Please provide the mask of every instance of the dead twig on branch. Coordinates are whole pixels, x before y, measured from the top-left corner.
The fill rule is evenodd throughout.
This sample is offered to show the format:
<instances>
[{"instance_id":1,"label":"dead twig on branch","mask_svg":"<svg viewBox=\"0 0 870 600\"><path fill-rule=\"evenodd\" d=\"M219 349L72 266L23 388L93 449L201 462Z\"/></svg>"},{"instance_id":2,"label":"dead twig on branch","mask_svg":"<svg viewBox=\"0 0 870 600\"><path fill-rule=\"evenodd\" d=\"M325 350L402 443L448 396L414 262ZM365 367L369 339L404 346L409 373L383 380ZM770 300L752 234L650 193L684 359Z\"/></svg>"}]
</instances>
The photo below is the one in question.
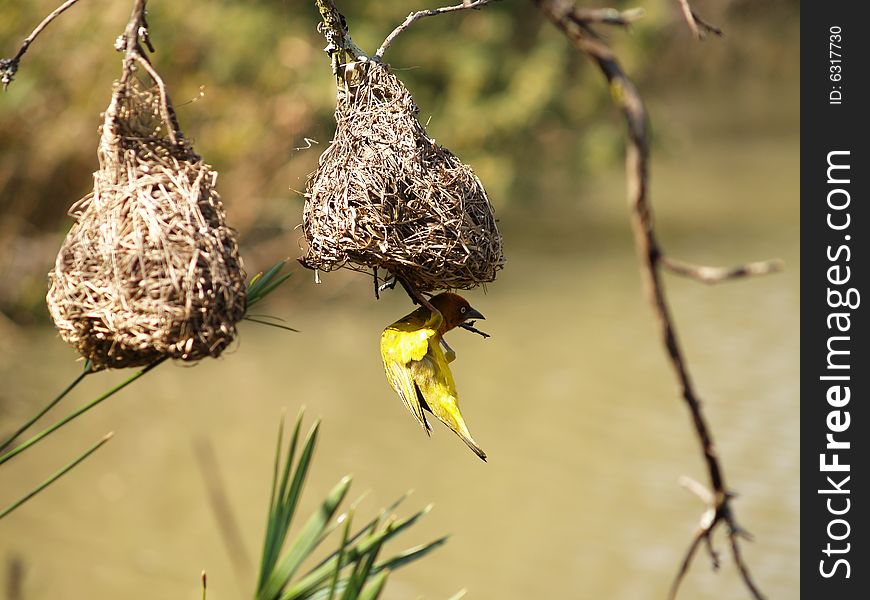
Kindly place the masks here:
<instances>
[{"instance_id":1,"label":"dead twig on branch","mask_svg":"<svg viewBox=\"0 0 870 600\"><path fill-rule=\"evenodd\" d=\"M16 74L19 67L19 62L37 36L57 17L78 2L78 0L67 0L46 17L31 33L23 42L16 54L11 58L6 58L0 59L0 81L6 90Z\"/></svg>"},{"instance_id":2,"label":"dead twig on branch","mask_svg":"<svg viewBox=\"0 0 870 600\"><path fill-rule=\"evenodd\" d=\"M470 9L479 9L493 1L491 0L464 0L462 4L434 9L423 10L410 13L403 23L394 29L387 37L375 53L374 58L382 60L384 54L397 37L415 22L420 19L447 13Z\"/></svg>"},{"instance_id":3,"label":"dead twig on branch","mask_svg":"<svg viewBox=\"0 0 870 600\"><path fill-rule=\"evenodd\" d=\"M700 399L691 380L686 359L680 346L661 275L661 268L665 266L663 253L656 238L649 195L649 144L647 114L640 96L632 81L626 76L613 52L589 26L597 21L585 21L572 0L533 0L539 9L562 31L575 46L594 61L608 81L613 99L622 110L627 126L626 172L628 196L635 243L641 265L642 277L656 317L664 347L679 384L681 395L689 411L699 441L710 482L709 490L696 483L708 507L682 562L669 596L674 598L700 544L704 541L715 567L720 563L712 544L712 536L717 525L727 526L732 554L747 588L756 600L763 598L742 558L738 537L746 535L735 519L731 506L732 495L726 486L723 471L713 440L712 433L704 415ZM683 274L710 273L698 267L682 268ZM756 270L750 266L736 269L742 273ZM685 265L671 260L671 269L675 264Z\"/></svg>"},{"instance_id":4,"label":"dead twig on branch","mask_svg":"<svg viewBox=\"0 0 870 600\"><path fill-rule=\"evenodd\" d=\"M707 22L698 15L691 6L689 0L679 0L683 15L694 37L699 40L704 38L707 33L712 33L718 36L723 36L724 34L722 30L714 25Z\"/></svg>"},{"instance_id":5,"label":"dead twig on branch","mask_svg":"<svg viewBox=\"0 0 870 600\"><path fill-rule=\"evenodd\" d=\"M783 260L777 259L748 263L731 267L719 267L700 265L695 265L676 259L665 256L660 256L661 266L675 274L691 278L703 283L714 284L740 278L767 275L781 271L784 267Z\"/></svg>"}]
</instances>

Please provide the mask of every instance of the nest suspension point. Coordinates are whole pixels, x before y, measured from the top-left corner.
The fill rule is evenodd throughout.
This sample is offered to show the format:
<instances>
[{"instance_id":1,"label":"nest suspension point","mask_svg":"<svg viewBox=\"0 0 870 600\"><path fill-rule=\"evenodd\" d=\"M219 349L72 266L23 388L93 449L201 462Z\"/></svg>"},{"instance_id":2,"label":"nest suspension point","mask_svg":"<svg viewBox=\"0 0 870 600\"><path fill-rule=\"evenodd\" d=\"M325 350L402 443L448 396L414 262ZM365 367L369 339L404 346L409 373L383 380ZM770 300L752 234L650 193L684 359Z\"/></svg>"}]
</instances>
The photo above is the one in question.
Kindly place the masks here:
<instances>
[{"instance_id":1,"label":"nest suspension point","mask_svg":"<svg viewBox=\"0 0 870 600\"><path fill-rule=\"evenodd\" d=\"M226 225L224 209L215 188L217 174L197 155L178 127L162 81L144 57L128 52L121 79L114 85L111 102L105 114L98 151L100 169L94 173L94 190L70 208L74 221L49 275L48 308L61 337L92 362L95 368L118 368L145 365L164 357L193 361L209 356L218 356L236 336L236 323L246 314L245 278L235 232Z\"/></svg>"},{"instance_id":2,"label":"nest suspension point","mask_svg":"<svg viewBox=\"0 0 870 600\"><path fill-rule=\"evenodd\" d=\"M417 117L419 110L409 92L387 66L377 61L363 61L349 64L345 70L345 85L339 89L335 116L337 125L334 140L321 156L318 169L308 180L303 222L308 251L300 261L309 268L329 271L344 266L364 271L373 267L384 268L421 291L455 288L468 289L492 281L504 263L501 238L487 193L473 170L445 148L433 142Z\"/></svg>"}]
</instances>

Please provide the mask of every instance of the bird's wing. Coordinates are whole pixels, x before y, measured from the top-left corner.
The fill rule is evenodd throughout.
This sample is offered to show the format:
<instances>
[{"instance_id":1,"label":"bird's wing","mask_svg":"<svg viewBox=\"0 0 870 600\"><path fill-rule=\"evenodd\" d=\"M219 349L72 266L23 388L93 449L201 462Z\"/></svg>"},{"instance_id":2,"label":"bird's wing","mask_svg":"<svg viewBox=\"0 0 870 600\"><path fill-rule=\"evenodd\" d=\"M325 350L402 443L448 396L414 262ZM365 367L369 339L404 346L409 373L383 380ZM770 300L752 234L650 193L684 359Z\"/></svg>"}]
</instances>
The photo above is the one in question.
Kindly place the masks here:
<instances>
[{"instance_id":1,"label":"bird's wing","mask_svg":"<svg viewBox=\"0 0 870 600\"><path fill-rule=\"evenodd\" d=\"M428 434L431 429L423 412L413 377L410 371L410 365L424 357L428 351L430 339L437 335L437 330L441 323L441 315L437 313L428 317L419 309L406 317L387 327L382 334L380 348L387 378L391 386Z\"/></svg>"},{"instance_id":2,"label":"bird's wing","mask_svg":"<svg viewBox=\"0 0 870 600\"><path fill-rule=\"evenodd\" d=\"M458 435L481 459L486 460L486 455L471 435L460 412L456 387L448 362L438 342L432 339L429 344L429 351L422 359L410 363L410 371L417 386L423 396L428 409L441 421Z\"/></svg>"},{"instance_id":3,"label":"bird's wing","mask_svg":"<svg viewBox=\"0 0 870 600\"><path fill-rule=\"evenodd\" d=\"M388 381L409 410L416 418L427 434L432 430L425 417L418 396L417 389L410 370L407 365L400 364L395 361L385 361L385 369Z\"/></svg>"}]
</instances>

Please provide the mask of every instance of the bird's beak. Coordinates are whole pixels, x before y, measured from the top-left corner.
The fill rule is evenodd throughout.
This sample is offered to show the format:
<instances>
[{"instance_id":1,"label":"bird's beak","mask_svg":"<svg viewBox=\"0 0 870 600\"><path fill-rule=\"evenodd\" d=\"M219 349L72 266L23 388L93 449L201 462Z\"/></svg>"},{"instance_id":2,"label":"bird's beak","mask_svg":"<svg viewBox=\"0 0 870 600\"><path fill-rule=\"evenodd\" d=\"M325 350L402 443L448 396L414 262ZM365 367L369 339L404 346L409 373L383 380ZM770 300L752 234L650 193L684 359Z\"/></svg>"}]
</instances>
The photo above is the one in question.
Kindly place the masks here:
<instances>
[{"instance_id":1,"label":"bird's beak","mask_svg":"<svg viewBox=\"0 0 870 600\"><path fill-rule=\"evenodd\" d=\"M480 312L473 308L469 308L465 315L465 320L485 320L485 318Z\"/></svg>"}]
</instances>

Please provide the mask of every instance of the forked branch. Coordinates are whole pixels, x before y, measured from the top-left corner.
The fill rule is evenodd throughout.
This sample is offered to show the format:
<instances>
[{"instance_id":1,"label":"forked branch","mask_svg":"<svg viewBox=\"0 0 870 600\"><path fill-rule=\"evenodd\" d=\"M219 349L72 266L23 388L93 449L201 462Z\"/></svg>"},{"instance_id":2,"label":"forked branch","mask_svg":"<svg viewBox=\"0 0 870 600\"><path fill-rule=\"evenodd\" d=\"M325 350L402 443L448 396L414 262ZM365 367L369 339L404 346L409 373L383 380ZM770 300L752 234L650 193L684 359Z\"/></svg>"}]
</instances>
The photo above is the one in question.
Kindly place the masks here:
<instances>
[{"instance_id":1,"label":"forked branch","mask_svg":"<svg viewBox=\"0 0 870 600\"><path fill-rule=\"evenodd\" d=\"M6 58L0 59L0 81L6 90L13 79L18 69L20 61L38 35L55 19L61 14L78 2L78 0L67 0L43 19L43 20L25 39L16 54L11 58Z\"/></svg>"},{"instance_id":2,"label":"forked branch","mask_svg":"<svg viewBox=\"0 0 870 600\"><path fill-rule=\"evenodd\" d=\"M732 554L747 588L756 600L763 598L742 558L738 537L746 535L735 520L731 506L732 495L726 486L722 467L713 441L712 432L703 413L701 402L692 382L685 356L680 346L661 275L661 267L682 267L682 274L711 278L710 268L692 267L676 261L666 262L656 238L649 195L649 144L647 116L641 97L610 48L589 26L602 20L587 21L583 17L584 13L570 0L534 0L540 9L566 36L581 51L593 60L607 79L614 101L622 110L627 126L626 176L631 219L644 284L658 322L661 338L680 388L681 395L691 415L709 477L709 490L698 484L692 486L704 491L699 494L708 505L697 531L686 553L671 590L671 599L675 596L697 550L704 541L714 565L718 567L718 557L712 546L712 535L717 525L727 526ZM726 273L712 271L712 279L730 278L763 270L749 265Z\"/></svg>"},{"instance_id":3,"label":"forked branch","mask_svg":"<svg viewBox=\"0 0 870 600\"><path fill-rule=\"evenodd\" d=\"M491 2L493 0L464 0L462 4L434 9L423 10L410 13L403 23L394 29L387 37L375 53L374 57L380 61L386 51L399 35L407 29L415 22L420 19L447 13L470 9L479 9Z\"/></svg>"}]
</instances>

